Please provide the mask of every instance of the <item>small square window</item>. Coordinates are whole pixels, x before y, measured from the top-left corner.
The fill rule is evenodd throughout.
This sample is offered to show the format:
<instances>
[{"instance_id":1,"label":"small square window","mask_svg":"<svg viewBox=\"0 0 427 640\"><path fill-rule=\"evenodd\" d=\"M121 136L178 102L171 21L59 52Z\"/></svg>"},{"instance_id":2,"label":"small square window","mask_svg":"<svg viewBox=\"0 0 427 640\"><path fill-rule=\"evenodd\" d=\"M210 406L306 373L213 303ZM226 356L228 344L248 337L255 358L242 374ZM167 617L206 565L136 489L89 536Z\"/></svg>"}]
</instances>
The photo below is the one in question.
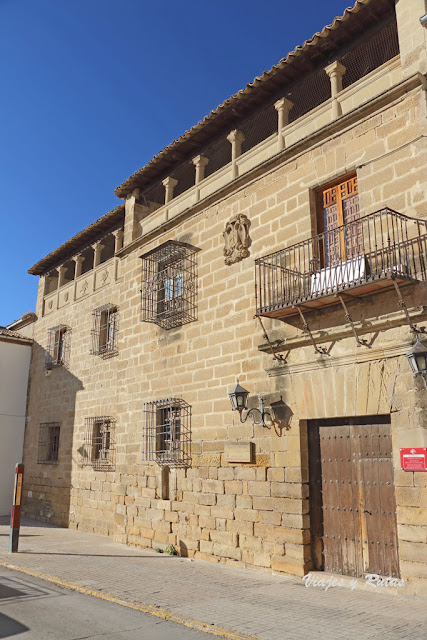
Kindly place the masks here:
<instances>
[{"instance_id":1,"label":"small square window","mask_svg":"<svg viewBox=\"0 0 427 640\"><path fill-rule=\"evenodd\" d=\"M93 325L91 333L91 354L100 356L106 358L114 356L118 354L118 309L116 305L108 304L94 310L93 315Z\"/></svg>"},{"instance_id":2,"label":"small square window","mask_svg":"<svg viewBox=\"0 0 427 640\"><path fill-rule=\"evenodd\" d=\"M70 345L71 339L71 328L66 325L58 325L49 329L48 328L47 345L45 359L45 365L47 370L51 369L56 366L69 366Z\"/></svg>"},{"instance_id":3,"label":"small square window","mask_svg":"<svg viewBox=\"0 0 427 640\"><path fill-rule=\"evenodd\" d=\"M97 416L85 418L85 430L83 447L80 449L82 461L82 464L92 466L97 469L109 470L113 470L115 466L115 451L114 430L115 422L113 418L108 416Z\"/></svg>"},{"instance_id":4,"label":"small square window","mask_svg":"<svg viewBox=\"0 0 427 640\"><path fill-rule=\"evenodd\" d=\"M196 254L199 249L187 244L174 241L169 241L142 256L141 306L142 316L142 321L154 323L165 329L171 329L193 321L197 320L197 263Z\"/></svg>"},{"instance_id":5,"label":"small square window","mask_svg":"<svg viewBox=\"0 0 427 640\"><path fill-rule=\"evenodd\" d=\"M144 403L143 415L143 459L147 461L153 460L161 465L174 466L188 466L190 462L191 428L191 406L181 399L175 398L170 398Z\"/></svg>"},{"instance_id":6,"label":"small square window","mask_svg":"<svg viewBox=\"0 0 427 640\"><path fill-rule=\"evenodd\" d=\"M57 423L41 423L39 430L38 455L37 463L54 464L58 463L59 442L60 430L60 425Z\"/></svg>"}]
</instances>

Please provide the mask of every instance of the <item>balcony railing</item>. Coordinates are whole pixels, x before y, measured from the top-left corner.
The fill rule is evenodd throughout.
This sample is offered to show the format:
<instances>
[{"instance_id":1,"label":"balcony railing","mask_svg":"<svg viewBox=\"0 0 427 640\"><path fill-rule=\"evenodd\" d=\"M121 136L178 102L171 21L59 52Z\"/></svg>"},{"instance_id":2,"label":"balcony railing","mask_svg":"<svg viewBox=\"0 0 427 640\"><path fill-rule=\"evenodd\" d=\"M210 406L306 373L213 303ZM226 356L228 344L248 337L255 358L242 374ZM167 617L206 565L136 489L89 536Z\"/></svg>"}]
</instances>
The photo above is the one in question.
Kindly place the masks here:
<instances>
[{"instance_id":1,"label":"balcony railing","mask_svg":"<svg viewBox=\"0 0 427 640\"><path fill-rule=\"evenodd\" d=\"M351 290L353 295L359 297L393 287L393 279L402 284L427 280L427 221L414 219L387 208L315 236L307 240L255 260L256 276L256 299L257 315L280 318L298 313L297 306L302 304L305 309L337 304L337 294Z\"/></svg>"}]
</instances>

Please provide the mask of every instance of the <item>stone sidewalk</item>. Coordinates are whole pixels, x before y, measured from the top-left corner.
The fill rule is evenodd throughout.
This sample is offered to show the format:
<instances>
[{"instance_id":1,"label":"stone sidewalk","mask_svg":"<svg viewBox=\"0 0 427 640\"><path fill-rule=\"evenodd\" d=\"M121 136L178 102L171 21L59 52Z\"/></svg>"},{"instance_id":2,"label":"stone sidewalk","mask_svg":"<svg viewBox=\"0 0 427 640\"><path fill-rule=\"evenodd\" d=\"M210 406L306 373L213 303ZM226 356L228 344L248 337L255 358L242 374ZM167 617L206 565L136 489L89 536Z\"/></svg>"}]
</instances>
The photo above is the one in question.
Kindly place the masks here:
<instances>
[{"instance_id":1,"label":"stone sidewalk","mask_svg":"<svg viewBox=\"0 0 427 640\"><path fill-rule=\"evenodd\" d=\"M0 564L53 579L58 583L110 599L117 600L220 636L240 640L251 638L266 640L354 640L398 639L425 640L427 636L427 602L420 600L412 600L377 589L365 589L363 582L353 591L347 588L331 588L327 591L317 587L306 588L300 580L259 571L226 566L160 554L150 551L131 548L114 542L107 537L25 521L21 528L19 553L9 554L7 550L9 529L7 517L0 520Z\"/></svg>"}]
</instances>

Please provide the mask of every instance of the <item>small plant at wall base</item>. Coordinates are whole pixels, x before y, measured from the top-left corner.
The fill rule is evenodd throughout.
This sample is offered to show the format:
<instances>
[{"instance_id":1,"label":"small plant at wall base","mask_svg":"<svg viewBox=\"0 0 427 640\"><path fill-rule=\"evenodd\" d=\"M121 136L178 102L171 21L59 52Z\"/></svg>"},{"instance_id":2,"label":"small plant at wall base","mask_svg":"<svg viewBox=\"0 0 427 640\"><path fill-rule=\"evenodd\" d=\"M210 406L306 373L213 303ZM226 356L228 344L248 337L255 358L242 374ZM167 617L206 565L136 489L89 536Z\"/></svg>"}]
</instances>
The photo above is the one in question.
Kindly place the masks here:
<instances>
[{"instance_id":1,"label":"small plant at wall base","mask_svg":"<svg viewBox=\"0 0 427 640\"><path fill-rule=\"evenodd\" d=\"M170 544L166 547L166 553L170 555L178 555L178 553L174 545Z\"/></svg>"}]
</instances>

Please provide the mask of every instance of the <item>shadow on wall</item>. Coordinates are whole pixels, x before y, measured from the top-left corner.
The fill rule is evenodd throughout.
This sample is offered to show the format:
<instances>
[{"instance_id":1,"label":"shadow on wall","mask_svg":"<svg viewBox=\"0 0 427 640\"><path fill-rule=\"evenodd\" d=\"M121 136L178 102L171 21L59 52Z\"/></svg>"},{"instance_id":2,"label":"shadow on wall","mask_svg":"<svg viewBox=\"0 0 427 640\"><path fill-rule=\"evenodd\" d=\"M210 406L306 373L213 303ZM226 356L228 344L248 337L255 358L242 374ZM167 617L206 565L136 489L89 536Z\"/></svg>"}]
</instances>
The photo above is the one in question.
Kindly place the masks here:
<instances>
[{"instance_id":1,"label":"shadow on wall","mask_svg":"<svg viewBox=\"0 0 427 640\"><path fill-rule=\"evenodd\" d=\"M273 427L277 435L282 436L284 431L290 429L290 424L293 414L291 408L285 403L281 397L279 401L271 402L270 405L271 413L273 420Z\"/></svg>"},{"instance_id":2,"label":"shadow on wall","mask_svg":"<svg viewBox=\"0 0 427 640\"><path fill-rule=\"evenodd\" d=\"M46 375L45 360L46 351L40 344L35 342L32 349L32 357L30 369L30 378L23 460L25 466L22 516L30 519L59 526L68 526L69 520L73 440L75 409L77 392L83 389L81 381L69 371L65 365L55 366ZM59 426L59 441L57 459L52 450L55 446L49 433L49 428L45 429L45 435L41 437L40 424Z\"/></svg>"},{"instance_id":3,"label":"shadow on wall","mask_svg":"<svg viewBox=\"0 0 427 640\"><path fill-rule=\"evenodd\" d=\"M179 551L179 555L182 557L188 557L188 549L186 544L181 540L180 539L178 543Z\"/></svg>"}]
</instances>

